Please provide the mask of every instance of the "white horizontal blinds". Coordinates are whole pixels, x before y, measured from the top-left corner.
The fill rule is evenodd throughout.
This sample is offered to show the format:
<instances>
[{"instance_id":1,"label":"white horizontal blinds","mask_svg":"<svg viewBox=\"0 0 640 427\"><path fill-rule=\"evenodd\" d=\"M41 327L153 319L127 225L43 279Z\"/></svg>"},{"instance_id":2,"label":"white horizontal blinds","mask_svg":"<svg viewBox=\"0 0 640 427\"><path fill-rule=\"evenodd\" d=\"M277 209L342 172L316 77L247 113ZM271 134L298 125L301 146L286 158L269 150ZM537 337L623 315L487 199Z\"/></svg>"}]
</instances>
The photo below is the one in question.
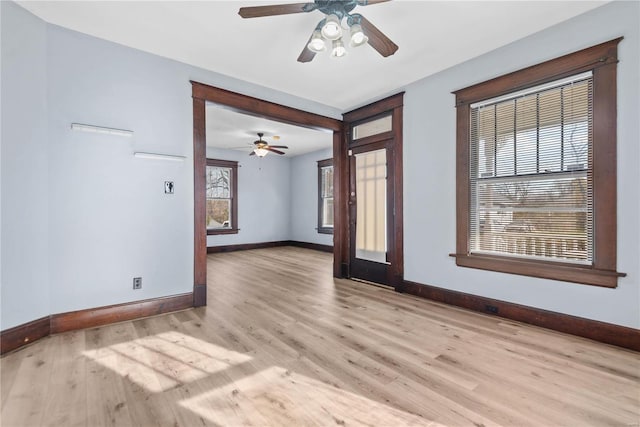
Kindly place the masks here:
<instances>
[{"instance_id":1,"label":"white horizontal blinds","mask_svg":"<svg viewBox=\"0 0 640 427\"><path fill-rule=\"evenodd\" d=\"M593 262L593 195L592 162L592 76L588 73L521 93L471 105L470 170L471 201L470 206L470 252L475 253L490 253L587 264Z\"/></svg>"}]
</instances>

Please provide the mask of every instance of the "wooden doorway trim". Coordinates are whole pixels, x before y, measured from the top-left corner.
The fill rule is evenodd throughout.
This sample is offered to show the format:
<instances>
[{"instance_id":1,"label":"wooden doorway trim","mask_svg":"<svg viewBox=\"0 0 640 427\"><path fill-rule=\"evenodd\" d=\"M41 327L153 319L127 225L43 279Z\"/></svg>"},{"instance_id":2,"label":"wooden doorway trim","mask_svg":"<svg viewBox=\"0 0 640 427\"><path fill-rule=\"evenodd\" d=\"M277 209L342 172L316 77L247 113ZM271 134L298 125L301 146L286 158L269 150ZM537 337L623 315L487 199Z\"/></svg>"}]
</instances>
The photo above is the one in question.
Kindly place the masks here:
<instances>
[{"instance_id":1,"label":"wooden doorway trim","mask_svg":"<svg viewBox=\"0 0 640 427\"><path fill-rule=\"evenodd\" d=\"M358 145L374 143L380 141L391 139L394 153L393 162L389 167L393 168L393 187L394 191L393 198L389 200L389 211L394 212L393 218L393 240L390 244L388 254L391 267L387 281L397 291L402 292L404 288L403 271L404 262L403 243L403 138L403 92L397 94L343 114L345 134L341 155L345 157L348 163L348 150ZM361 141L349 146L351 139L349 134L353 126L390 113L392 117L392 127L391 131L365 138ZM341 181L346 183L347 188L340 188L340 192L346 197L349 192L349 171L347 163L340 171L341 175ZM348 242L350 236L352 223L349 219L348 209L341 223L344 228L345 238ZM347 263L344 269L348 277L350 269L349 247L347 247Z\"/></svg>"},{"instance_id":2,"label":"wooden doorway trim","mask_svg":"<svg viewBox=\"0 0 640 427\"><path fill-rule=\"evenodd\" d=\"M315 129L333 131L334 179L334 189L342 189L345 183L341 182L341 169L347 165L339 158L345 147L342 121L218 88L197 82L191 80L193 101L194 161L194 290L193 295L195 307L206 305L207 297L206 287L207 249L206 222L205 176L206 170L206 103L209 102L234 111L280 122ZM341 266L344 261L345 236L338 232L334 232L334 276L341 277ZM341 230L345 227L341 222L347 217L341 212L345 193L335 190L334 203L334 230Z\"/></svg>"}]
</instances>

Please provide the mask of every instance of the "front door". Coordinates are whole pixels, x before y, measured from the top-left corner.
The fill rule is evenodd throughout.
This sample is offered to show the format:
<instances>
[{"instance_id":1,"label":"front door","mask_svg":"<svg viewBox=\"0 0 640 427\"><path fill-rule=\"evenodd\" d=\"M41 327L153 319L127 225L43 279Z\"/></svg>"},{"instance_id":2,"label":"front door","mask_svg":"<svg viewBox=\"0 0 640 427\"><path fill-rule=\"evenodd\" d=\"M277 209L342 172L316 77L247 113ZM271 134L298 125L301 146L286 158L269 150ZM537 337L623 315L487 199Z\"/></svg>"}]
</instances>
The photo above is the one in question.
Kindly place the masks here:
<instances>
[{"instance_id":1,"label":"front door","mask_svg":"<svg viewBox=\"0 0 640 427\"><path fill-rule=\"evenodd\" d=\"M390 285L391 274L389 270L390 265L389 248L393 243L394 239L393 227L393 204L388 202L394 191L392 172L388 160L393 158L393 148L390 141L383 141L351 149L350 160L350 218L352 222L350 229L350 249L351 277L382 284Z\"/></svg>"},{"instance_id":2,"label":"front door","mask_svg":"<svg viewBox=\"0 0 640 427\"><path fill-rule=\"evenodd\" d=\"M399 94L345 114L344 118L347 131L348 171L348 233L349 243L347 272L349 277L391 286L401 292L403 281L403 235L402 212L402 105L403 95Z\"/></svg>"}]
</instances>

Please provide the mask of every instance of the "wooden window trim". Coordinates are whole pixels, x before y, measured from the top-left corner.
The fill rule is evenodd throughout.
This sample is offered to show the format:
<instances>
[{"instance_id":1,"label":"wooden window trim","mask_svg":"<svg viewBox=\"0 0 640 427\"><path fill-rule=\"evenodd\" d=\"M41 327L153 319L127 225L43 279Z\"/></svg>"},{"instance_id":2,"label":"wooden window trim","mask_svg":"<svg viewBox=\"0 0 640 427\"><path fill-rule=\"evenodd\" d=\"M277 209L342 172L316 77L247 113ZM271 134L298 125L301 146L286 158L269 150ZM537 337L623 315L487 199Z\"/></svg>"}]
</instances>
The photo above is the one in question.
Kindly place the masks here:
<instances>
[{"instance_id":1,"label":"wooden window trim","mask_svg":"<svg viewBox=\"0 0 640 427\"><path fill-rule=\"evenodd\" d=\"M333 234L334 230L334 227L323 227L323 215L322 182L322 169L329 166L333 166L333 158L317 161L318 185L318 198L317 202L318 208L318 212L317 217L318 221L317 228L317 232L321 234Z\"/></svg>"},{"instance_id":2,"label":"wooden window trim","mask_svg":"<svg viewBox=\"0 0 640 427\"><path fill-rule=\"evenodd\" d=\"M616 131L617 114L616 105L617 46L621 38L616 39L489 80L454 92L456 99L456 207L456 253L451 255L456 258L456 264L460 266L605 287L616 287L618 278L626 275L616 271L617 255L617 192ZM594 260L592 265L586 266L548 261L541 261L494 255L471 254L469 248L469 223L470 201L469 165L470 104L503 95L580 73L589 70L593 71L593 144L594 208Z\"/></svg>"},{"instance_id":3,"label":"wooden window trim","mask_svg":"<svg viewBox=\"0 0 640 427\"><path fill-rule=\"evenodd\" d=\"M221 167L231 169L231 176L232 180L231 191L231 210L232 208L231 217L232 227L224 229L207 229L207 235L215 235L236 234L239 232L238 223L238 214L237 210L238 204L238 176L237 172L238 166L238 161L232 161L206 158L206 166Z\"/></svg>"}]
</instances>

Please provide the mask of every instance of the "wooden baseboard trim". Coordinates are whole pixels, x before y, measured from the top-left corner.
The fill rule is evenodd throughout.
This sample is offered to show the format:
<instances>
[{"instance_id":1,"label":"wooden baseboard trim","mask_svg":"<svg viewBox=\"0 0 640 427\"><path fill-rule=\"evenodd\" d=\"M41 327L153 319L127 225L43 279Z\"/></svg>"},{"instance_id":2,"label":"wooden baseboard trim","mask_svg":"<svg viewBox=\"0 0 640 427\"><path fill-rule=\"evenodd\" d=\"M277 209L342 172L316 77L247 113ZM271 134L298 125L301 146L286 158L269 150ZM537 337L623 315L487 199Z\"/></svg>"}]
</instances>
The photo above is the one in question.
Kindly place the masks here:
<instances>
[{"instance_id":1,"label":"wooden baseboard trim","mask_svg":"<svg viewBox=\"0 0 640 427\"><path fill-rule=\"evenodd\" d=\"M128 320L132 320L186 309L194 306L194 297L193 293L182 294L108 306L50 315L0 332L0 354L5 354L52 334L94 327Z\"/></svg>"},{"instance_id":2,"label":"wooden baseboard trim","mask_svg":"<svg viewBox=\"0 0 640 427\"><path fill-rule=\"evenodd\" d=\"M194 303L193 293L186 293L178 295L120 304L51 315L51 332L52 334L93 327L162 314L185 309L192 307Z\"/></svg>"},{"instance_id":3,"label":"wooden baseboard trim","mask_svg":"<svg viewBox=\"0 0 640 427\"><path fill-rule=\"evenodd\" d=\"M207 247L207 253L221 253L237 251L243 250L247 250L269 248L289 245L289 241L274 241L272 242L251 243L243 244L239 244Z\"/></svg>"},{"instance_id":4,"label":"wooden baseboard trim","mask_svg":"<svg viewBox=\"0 0 640 427\"><path fill-rule=\"evenodd\" d=\"M2 355L22 347L47 336L50 334L50 320L49 316L41 318L0 332L0 353Z\"/></svg>"},{"instance_id":5,"label":"wooden baseboard trim","mask_svg":"<svg viewBox=\"0 0 640 427\"><path fill-rule=\"evenodd\" d=\"M279 241L255 243L230 245L207 247L207 253L223 253L244 250L260 249L285 246L293 246L333 253L333 246L311 243L288 240L283 241Z\"/></svg>"},{"instance_id":6,"label":"wooden baseboard trim","mask_svg":"<svg viewBox=\"0 0 640 427\"><path fill-rule=\"evenodd\" d=\"M289 245L292 246L298 247L315 250L329 253L333 253L333 246L314 243L295 241L289 241Z\"/></svg>"},{"instance_id":7,"label":"wooden baseboard trim","mask_svg":"<svg viewBox=\"0 0 640 427\"><path fill-rule=\"evenodd\" d=\"M465 293L404 280L404 292L431 300L509 319L557 331L574 335L633 350L640 351L640 330L622 326L555 312Z\"/></svg>"}]
</instances>

